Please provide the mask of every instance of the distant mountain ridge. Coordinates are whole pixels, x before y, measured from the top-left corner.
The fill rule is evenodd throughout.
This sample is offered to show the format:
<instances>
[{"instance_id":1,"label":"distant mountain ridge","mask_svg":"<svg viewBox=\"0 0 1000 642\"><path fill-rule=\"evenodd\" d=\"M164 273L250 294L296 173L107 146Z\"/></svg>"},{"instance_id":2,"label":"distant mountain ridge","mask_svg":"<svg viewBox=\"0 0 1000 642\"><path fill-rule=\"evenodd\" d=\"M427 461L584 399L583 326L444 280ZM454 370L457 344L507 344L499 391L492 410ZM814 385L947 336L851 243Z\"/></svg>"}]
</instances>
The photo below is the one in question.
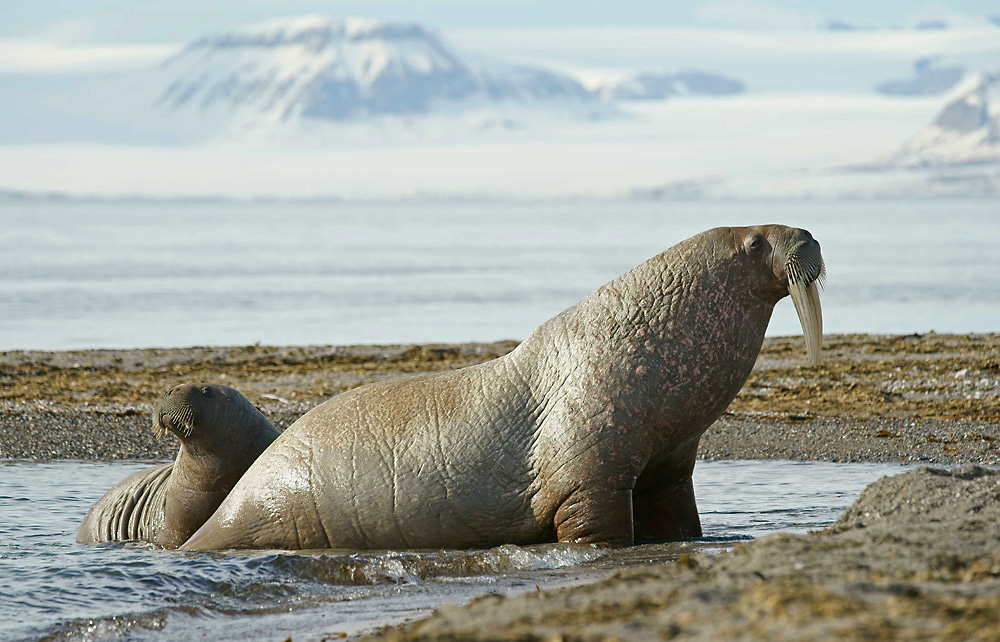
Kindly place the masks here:
<instances>
[{"instance_id":1,"label":"distant mountain ridge","mask_svg":"<svg viewBox=\"0 0 1000 642\"><path fill-rule=\"evenodd\" d=\"M398 23L356 18L341 19L314 15L271 20L200 38L159 66L157 108L186 131L201 129L207 137L249 132L274 133L300 125L369 123L387 118L446 118L478 111L474 127L516 129L526 122L568 118L591 120L620 116L616 103L635 100L662 100L684 95L729 95L745 91L739 80L701 71L642 72L590 89L574 76L537 66L505 64L487 60L474 60L451 48L436 32L416 23ZM464 126L456 120L452 130Z\"/></svg>"},{"instance_id":2,"label":"distant mountain ridge","mask_svg":"<svg viewBox=\"0 0 1000 642\"><path fill-rule=\"evenodd\" d=\"M168 112L221 112L278 124L299 118L340 121L383 115L418 115L441 109L462 109L485 105L502 105L594 111L599 100L574 78L536 67L472 64L450 49L436 34L416 23L388 23L362 19L338 20L321 16L274 20L240 30L213 35L195 41L161 67L168 77L167 86L156 102Z\"/></svg>"},{"instance_id":3,"label":"distant mountain ridge","mask_svg":"<svg viewBox=\"0 0 1000 642\"><path fill-rule=\"evenodd\" d=\"M935 57L917 59L914 64L914 74L912 78L900 80L892 80L881 83L875 87L876 91L883 94L905 96L936 95L943 94L958 85L966 74L966 70L961 65L941 66Z\"/></svg>"},{"instance_id":4,"label":"distant mountain ridge","mask_svg":"<svg viewBox=\"0 0 1000 642\"><path fill-rule=\"evenodd\" d=\"M745 93L745 85L739 80L716 74L699 71L661 72L647 72L638 73L611 83L607 83L597 88L601 96L608 100L662 100L677 96L694 95L723 96Z\"/></svg>"},{"instance_id":5,"label":"distant mountain ridge","mask_svg":"<svg viewBox=\"0 0 1000 642\"><path fill-rule=\"evenodd\" d=\"M546 67L547 62L512 64L471 55L454 48L434 30L417 23L311 15L267 20L197 38L158 65L79 76L6 76L0 86L0 102L6 106L0 121L0 142L98 142L104 144L157 144L182 145L230 141L300 146L417 144L547 132L575 123L631 118L636 114L628 103L667 100L682 96L721 96L744 92L742 81L700 70L630 73L622 66L595 87L590 70L562 71ZM518 51L493 48L498 58L519 59Z\"/></svg>"}]
</instances>

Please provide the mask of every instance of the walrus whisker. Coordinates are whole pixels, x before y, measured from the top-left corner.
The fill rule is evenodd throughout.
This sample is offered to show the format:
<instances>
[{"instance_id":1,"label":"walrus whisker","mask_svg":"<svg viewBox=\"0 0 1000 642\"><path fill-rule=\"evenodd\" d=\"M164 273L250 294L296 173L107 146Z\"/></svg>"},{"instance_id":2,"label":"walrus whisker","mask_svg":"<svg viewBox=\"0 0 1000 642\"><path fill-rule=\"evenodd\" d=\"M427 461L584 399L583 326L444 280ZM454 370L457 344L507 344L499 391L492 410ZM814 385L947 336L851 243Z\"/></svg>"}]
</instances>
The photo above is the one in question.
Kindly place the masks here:
<instances>
[{"instance_id":1,"label":"walrus whisker","mask_svg":"<svg viewBox=\"0 0 1000 642\"><path fill-rule=\"evenodd\" d=\"M825 280L825 266L821 260L817 264L811 261L804 265L802 261L799 257L794 256L789 259L785 265L785 270L789 283L796 282L807 284L818 281L821 286Z\"/></svg>"},{"instance_id":2,"label":"walrus whisker","mask_svg":"<svg viewBox=\"0 0 1000 642\"><path fill-rule=\"evenodd\" d=\"M185 406L177 422L179 428L183 433L185 437L190 437L193 432L195 427L194 414L193 409L189 406Z\"/></svg>"},{"instance_id":3,"label":"walrus whisker","mask_svg":"<svg viewBox=\"0 0 1000 642\"><path fill-rule=\"evenodd\" d=\"M161 413L154 418L154 423L153 427L154 431L162 437L172 430L178 430L185 438L190 436L194 432L195 425L194 410L189 406L182 406L179 411L175 408L165 414Z\"/></svg>"}]
</instances>

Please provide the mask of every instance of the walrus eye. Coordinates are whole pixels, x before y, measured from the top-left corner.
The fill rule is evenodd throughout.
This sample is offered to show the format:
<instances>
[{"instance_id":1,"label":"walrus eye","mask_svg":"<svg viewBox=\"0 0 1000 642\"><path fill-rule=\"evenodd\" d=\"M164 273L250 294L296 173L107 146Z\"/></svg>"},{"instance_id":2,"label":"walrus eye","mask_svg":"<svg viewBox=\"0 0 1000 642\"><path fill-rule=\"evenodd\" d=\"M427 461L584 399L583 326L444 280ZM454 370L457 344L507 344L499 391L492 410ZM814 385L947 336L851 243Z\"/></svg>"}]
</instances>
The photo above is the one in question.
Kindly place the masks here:
<instances>
[{"instance_id":1,"label":"walrus eye","mask_svg":"<svg viewBox=\"0 0 1000 642\"><path fill-rule=\"evenodd\" d=\"M764 244L764 240L762 236L756 233L749 241L747 246L750 251L756 251L762 248Z\"/></svg>"},{"instance_id":2,"label":"walrus eye","mask_svg":"<svg viewBox=\"0 0 1000 642\"><path fill-rule=\"evenodd\" d=\"M212 395L212 391L210 387L205 387L201 390L203 394L203 395L207 397L211 397Z\"/></svg>"}]
</instances>

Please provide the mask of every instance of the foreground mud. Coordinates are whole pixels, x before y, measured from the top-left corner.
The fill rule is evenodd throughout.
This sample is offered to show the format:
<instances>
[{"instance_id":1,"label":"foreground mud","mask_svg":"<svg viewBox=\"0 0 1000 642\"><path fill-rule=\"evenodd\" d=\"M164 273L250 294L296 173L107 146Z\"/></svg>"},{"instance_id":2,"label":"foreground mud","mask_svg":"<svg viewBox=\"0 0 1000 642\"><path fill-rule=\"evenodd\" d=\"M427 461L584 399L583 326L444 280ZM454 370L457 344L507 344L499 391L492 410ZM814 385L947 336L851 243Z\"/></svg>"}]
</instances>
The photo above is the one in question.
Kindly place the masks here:
<instances>
[{"instance_id":1,"label":"foreground mud","mask_svg":"<svg viewBox=\"0 0 1000 642\"><path fill-rule=\"evenodd\" d=\"M808 367L802 337L767 339L754 372L728 412L702 439L702 458L771 458L843 461L923 461L935 463L992 463L1000 461L1000 334L968 335L931 334L906 336L838 335L826 337L820 366ZM177 443L171 439L157 440L149 429L151 404L162 391L182 382L200 381L225 384L239 389L282 429L328 397L375 380L460 367L501 356L517 345L513 341L488 344L276 347L263 346L63 352L0 352L0 458L154 459L172 457Z\"/></svg>"},{"instance_id":2,"label":"foreground mud","mask_svg":"<svg viewBox=\"0 0 1000 642\"><path fill-rule=\"evenodd\" d=\"M679 563L625 571L592 585L552 591L540 591L512 599L489 595L465 607L442 606L430 618L398 629L387 629L373 639L396 642L438 641L534 641L787 640L1000 640L1000 472L969 466L951 471L923 468L874 483L836 523L822 532L805 535L776 534L740 546L728 553L685 556Z\"/></svg>"}]
</instances>

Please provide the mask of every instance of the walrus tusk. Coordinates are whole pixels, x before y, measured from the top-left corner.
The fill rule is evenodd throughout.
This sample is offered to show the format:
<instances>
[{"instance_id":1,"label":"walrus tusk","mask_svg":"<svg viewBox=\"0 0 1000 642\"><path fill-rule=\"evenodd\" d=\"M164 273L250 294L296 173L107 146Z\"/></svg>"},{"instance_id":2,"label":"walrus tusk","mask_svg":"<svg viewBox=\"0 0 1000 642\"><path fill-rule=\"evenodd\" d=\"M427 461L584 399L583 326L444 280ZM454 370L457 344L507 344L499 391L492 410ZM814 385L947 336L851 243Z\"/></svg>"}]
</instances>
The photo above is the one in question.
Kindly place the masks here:
<instances>
[{"instance_id":1,"label":"walrus tusk","mask_svg":"<svg viewBox=\"0 0 1000 642\"><path fill-rule=\"evenodd\" d=\"M822 338L822 313L816 279L804 287L801 281L789 281L788 290L794 304L805 338L808 358L811 365L818 365Z\"/></svg>"}]
</instances>

